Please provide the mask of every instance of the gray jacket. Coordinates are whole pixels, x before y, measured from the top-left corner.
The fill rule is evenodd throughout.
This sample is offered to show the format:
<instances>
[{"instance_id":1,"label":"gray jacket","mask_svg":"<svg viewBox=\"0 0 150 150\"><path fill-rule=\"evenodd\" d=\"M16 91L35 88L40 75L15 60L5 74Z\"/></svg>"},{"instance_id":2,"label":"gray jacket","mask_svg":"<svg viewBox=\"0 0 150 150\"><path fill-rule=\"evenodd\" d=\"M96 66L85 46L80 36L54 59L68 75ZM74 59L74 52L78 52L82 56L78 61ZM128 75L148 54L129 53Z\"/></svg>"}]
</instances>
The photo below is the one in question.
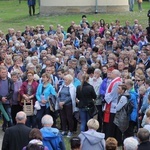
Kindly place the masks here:
<instances>
[{"instance_id":1,"label":"gray jacket","mask_svg":"<svg viewBox=\"0 0 150 150\"><path fill-rule=\"evenodd\" d=\"M82 148L80 149L85 150L89 150L87 149L91 150L93 149L94 150L105 150L105 142L104 137L105 139L105 135L104 133L100 133L92 129L89 129L89 130L85 132L81 132L79 135L80 140L81 138L81 142Z\"/></svg>"}]
</instances>

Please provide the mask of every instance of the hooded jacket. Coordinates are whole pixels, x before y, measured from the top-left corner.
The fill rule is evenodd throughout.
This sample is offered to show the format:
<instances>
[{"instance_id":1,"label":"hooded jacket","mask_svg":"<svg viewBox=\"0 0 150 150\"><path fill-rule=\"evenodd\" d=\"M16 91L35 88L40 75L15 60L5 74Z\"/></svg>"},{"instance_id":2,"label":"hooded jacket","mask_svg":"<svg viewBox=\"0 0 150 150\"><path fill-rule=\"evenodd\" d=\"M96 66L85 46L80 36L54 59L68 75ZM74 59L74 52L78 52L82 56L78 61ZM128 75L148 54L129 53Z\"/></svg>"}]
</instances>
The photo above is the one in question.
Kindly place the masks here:
<instances>
[{"instance_id":1,"label":"hooded jacket","mask_svg":"<svg viewBox=\"0 0 150 150\"><path fill-rule=\"evenodd\" d=\"M60 133L59 134L59 130L56 128L46 127L44 127L41 129L40 130L42 134L43 140L43 145L48 147L49 150L65 150L65 147L63 139Z\"/></svg>"},{"instance_id":2,"label":"hooded jacket","mask_svg":"<svg viewBox=\"0 0 150 150\"><path fill-rule=\"evenodd\" d=\"M89 129L89 130L85 132L81 132L79 135L79 137L81 140L82 150L89 150L87 149L92 150L92 149L95 150L105 150L105 142L104 137L105 139L105 135L104 133L100 133L92 129Z\"/></svg>"}]
</instances>

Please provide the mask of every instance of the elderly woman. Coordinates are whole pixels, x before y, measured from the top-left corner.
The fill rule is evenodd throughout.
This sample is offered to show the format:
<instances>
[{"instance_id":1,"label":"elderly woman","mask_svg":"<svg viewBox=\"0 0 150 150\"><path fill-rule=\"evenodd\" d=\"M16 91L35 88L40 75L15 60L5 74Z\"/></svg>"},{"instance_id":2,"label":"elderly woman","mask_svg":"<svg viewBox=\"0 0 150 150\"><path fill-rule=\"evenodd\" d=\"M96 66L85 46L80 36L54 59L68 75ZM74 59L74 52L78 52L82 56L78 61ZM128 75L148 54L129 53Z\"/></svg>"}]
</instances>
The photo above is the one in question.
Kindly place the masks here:
<instances>
[{"instance_id":1,"label":"elderly woman","mask_svg":"<svg viewBox=\"0 0 150 150\"><path fill-rule=\"evenodd\" d=\"M64 76L64 84L60 89L58 93L58 96L57 100L60 110L60 117L62 124L62 135L66 135L67 134L67 137L71 137L72 135L73 130L74 126L73 119L73 112L74 112L76 108L75 107L76 90L76 89L74 85L72 84L73 78L69 73L68 75ZM69 130L68 135L67 132L67 123L68 121L68 126Z\"/></svg>"},{"instance_id":2,"label":"elderly woman","mask_svg":"<svg viewBox=\"0 0 150 150\"><path fill-rule=\"evenodd\" d=\"M85 132L81 132L79 135L80 140L81 138L81 145L82 145L81 149L84 150L88 150L86 149L92 150L90 149L97 150L105 150L105 142L104 137L105 139L105 135L104 133L100 133L96 131L99 127L99 122L95 119L90 119L87 123L88 129L89 130Z\"/></svg>"},{"instance_id":3,"label":"elderly woman","mask_svg":"<svg viewBox=\"0 0 150 150\"><path fill-rule=\"evenodd\" d=\"M34 71L30 70L27 72L27 80L23 82L23 83L20 89L20 94L22 97L22 99L29 103L29 102L33 101L33 106L35 102L35 96L38 85L38 84L34 79ZM35 127L36 126L35 123L35 116L33 115L31 116L27 116L27 123L26 121L27 126L31 127ZM22 103L24 102L22 101L21 101Z\"/></svg>"},{"instance_id":4,"label":"elderly woman","mask_svg":"<svg viewBox=\"0 0 150 150\"><path fill-rule=\"evenodd\" d=\"M38 126L38 128L41 128L42 126L41 122L41 118L46 114L50 114L50 108L49 97L50 95L54 95L55 97L56 93L55 90L51 84L50 83L50 75L46 73L43 73L42 76L42 80L43 82L39 84L36 92L36 98L39 103L41 107L41 109L39 110L37 110L36 118ZM55 120L54 122L56 122Z\"/></svg>"}]
</instances>

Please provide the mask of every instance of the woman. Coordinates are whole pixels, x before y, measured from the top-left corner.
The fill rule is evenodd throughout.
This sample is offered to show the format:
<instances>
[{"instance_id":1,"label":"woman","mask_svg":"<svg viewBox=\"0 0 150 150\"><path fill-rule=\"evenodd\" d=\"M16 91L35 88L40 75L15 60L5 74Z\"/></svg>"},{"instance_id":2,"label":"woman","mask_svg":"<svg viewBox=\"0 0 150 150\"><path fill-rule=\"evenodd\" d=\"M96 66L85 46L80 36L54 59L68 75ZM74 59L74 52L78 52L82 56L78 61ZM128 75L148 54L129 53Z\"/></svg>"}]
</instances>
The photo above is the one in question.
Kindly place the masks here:
<instances>
[{"instance_id":1,"label":"woman","mask_svg":"<svg viewBox=\"0 0 150 150\"><path fill-rule=\"evenodd\" d=\"M39 84L39 85L37 89L36 96L37 101L40 103L41 109L39 110L37 110L36 119L38 126L39 130L42 126L41 121L41 119L45 114L49 114L51 113L50 110L50 106L49 99L50 95L54 95L55 97L56 93L55 90L51 84L50 83L50 75L46 73L43 73L42 76L42 80L43 82ZM54 122L56 123L56 119ZM53 115L52 113L51 115Z\"/></svg>"},{"instance_id":2,"label":"woman","mask_svg":"<svg viewBox=\"0 0 150 150\"><path fill-rule=\"evenodd\" d=\"M104 133L100 133L96 131L99 127L99 124L97 120L95 119L90 119L87 123L88 129L89 130L85 132L81 132L79 135L80 140L81 138L81 149L84 150L89 150L87 149L91 150L93 149L94 150L105 150L105 135Z\"/></svg>"},{"instance_id":3,"label":"woman","mask_svg":"<svg viewBox=\"0 0 150 150\"><path fill-rule=\"evenodd\" d=\"M117 150L118 144L117 140L115 138L111 137L109 137L108 139L107 137L106 144L106 150Z\"/></svg>"},{"instance_id":4,"label":"woman","mask_svg":"<svg viewBox=\"0 0 150 150\"><path fill-rule=\"evenodd\" d=\"M23 83L20 89L20 94L22 97L21 103L23 104L24 103L24 99L27 103L31 103L29 102L33 101L33 106L35 103L35 96L38 85L38 84L34 79L34 71L30 70L27 72L27 80L24 82ZM27 116L27 123L26 121L27 126L31 127L35 127L36 126L35 121L35 116L33 115L31 116Z\"/></svg>"},{"instance_id":5,"label":"woman","mask_svg":"<svg viewBox=\"0 0 150 150\"><path fill-rule=\"evenodd\" d=\"M5 65L7 69L12 66L13 66L13 62L12 57L11 55L6 55L6 57L4 59L4 65Z\"/></svg>"},{"instance_id":6,"label":"woman","mask_svg":"<svg viewBox=\"0 0 150 150\"><path fill-rule=\"evenodd\" d=\"M19 95L20 97L19 92L20 88L22 84L22 82L23 81L19 80L19 76L17 72L15 72L15 71L11 73L11 77L14 83L14 90L12 100L12 102L11 113L14 126L16 123L16 119L15 118L17 113L22 110L22 108L19 103L20 98Z\"/></svg>"},{"instance_id":7,"label":"woman","mask_svg":"<svg viewBox=\"0 0 150 150\"><path fill-rule=\"evenodd\" d=\"M58 96L57 101L59 106L60 112L60 117L62 125L62 135L66 135L67 134L67 137L71 137L72 135L72 134L74 127L73 116L73 112L77 111L76 110L75 103L76 93L76 89L74 85L72 84L73 78L69 73L68 75L64 76L64 84L60 89L58 93ZM68 130L69 128L68 135L67 132L67 125L68 125ZM68 124L67 123L68 121Z\"/></svg>"},{"instance_id":8,"label":"woman","mask_svg":"<svg viewBox=\"0 0 150 150\"><path fill-rule=\"evenodd\" d=\"M35 128L34 128L30 131L29 136L30 140L31 139L29 143L26 147L23 148L23 150L27 150L31 147L36 147L35 150L47 150L49 149L45 146L43 146L42 138L43 140L43 138L41 133L39 129Z\"/></svg>"},{"instance_id":9,"label":"woman","mask_svg":"<svg viewBox=\"0 0 150 150\"><path fill-rule=\"evenodd\" d=\"M129 97L129 93L125 91L127 90L127 89L126 85L123 84L118 86L118 90L119 98L118 103L116 107L116 111L117 111L114 119L115 129L115 137L118 142L118 145L121 146L123 144L122 137L123 134L127 129L129 125L129 118L127 113L126 110L125 106L128 102Z\"/></svg>"},{"instance_id":10,"label":"woman","mask_svg":"<svg viewBox=\"0 0 150 150\"><path fill-rule=\"evenodd\" d=\"M90 117L88 113L86 108L91 104L93 104L93 99L96 99L97 96L94 90L93 86L88 83L89 77L87 74L84 74L82 77L82 81L80 86L77 87L76 95L78 107L79 107L79 110L81 122L80 130L83 131L87 130L86 129L86 125L87 121L91 118Z\"/></svg>"}]
</instances>

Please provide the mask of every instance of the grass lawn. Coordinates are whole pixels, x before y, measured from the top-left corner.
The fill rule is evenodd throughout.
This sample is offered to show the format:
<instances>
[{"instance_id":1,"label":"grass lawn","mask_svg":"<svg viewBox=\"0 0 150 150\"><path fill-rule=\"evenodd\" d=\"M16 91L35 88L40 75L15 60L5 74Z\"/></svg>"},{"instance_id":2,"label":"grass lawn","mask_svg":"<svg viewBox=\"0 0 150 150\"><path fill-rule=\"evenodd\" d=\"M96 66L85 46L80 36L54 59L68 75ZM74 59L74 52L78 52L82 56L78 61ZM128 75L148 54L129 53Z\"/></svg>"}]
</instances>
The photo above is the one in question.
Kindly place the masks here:
<instances>
[{"instance_id":1,"label":"grass lawn","mask_svg":"<svg viewBox=\"0 0 150 150\"><path fill-rule=\"evenodd\" d=\"M12 27L16 30L20 30L23 31L25 26L26 25L30 25L34 26L40 24L41 26L41 24L45 25L45 29L48 30L49 25L52 24L56 27L57 24L61 24L62 25L67 29L67 27L71 24L69 23L73 20L78 24L81 19L81 16L84 14L72 15L63 15L47 16L43 16L37 15L30 17L29 18L28 11L27 1L22 1L20 5L18 0L0 1L0 30L1 30L5 33L6 33L8 28ZM148 23L147 11L150 9L150 2L143 2L143 12L139 13L137 3L135 3L134 8L134 12L117 13L113 13L105 14L107 13L89 14L87 16L88 20L91 24L91 21L98 21L101 19L103 19L108 23L115 21L117 19L119 19L120 20L122 25L124 25L125 20L129 20L131 24L133 24L133 20L136 19L138 19L140 23L141 24L145 27L147 27ZM38 14L39 12L39 8L37 4L36 9L36 13Z\"/></svg>"}]
</instances>

